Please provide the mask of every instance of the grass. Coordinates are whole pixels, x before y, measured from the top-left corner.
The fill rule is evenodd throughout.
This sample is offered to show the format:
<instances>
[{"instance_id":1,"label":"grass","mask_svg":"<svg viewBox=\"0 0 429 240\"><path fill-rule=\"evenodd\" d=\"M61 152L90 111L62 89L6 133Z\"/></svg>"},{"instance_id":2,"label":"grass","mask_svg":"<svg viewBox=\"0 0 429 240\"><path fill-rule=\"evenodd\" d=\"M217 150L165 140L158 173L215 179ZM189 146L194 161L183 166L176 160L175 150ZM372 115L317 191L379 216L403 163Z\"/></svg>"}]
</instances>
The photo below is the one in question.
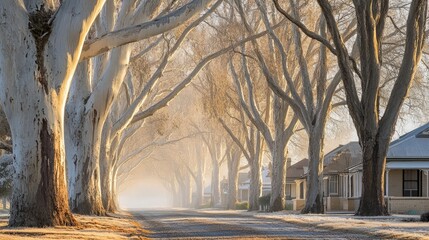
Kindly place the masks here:
<instances>
[{"instance_id":1,"label":"grass","mask_svg":"<svg viewBox=\"0 0 429 240\"><path fill-rule=\"evenodd\" d=\"M280 219L286 222L306 226L310 226L335 231L350 232L374 236L376 238L399 239L429 239L429 234L427 231L427 223L417 222L406 222L395 220L365 219L356 219L352 216L348 217L338 217L326 215L308 214L310 215L282 214L274 215L264 214L266 215L261 214L256 216L262 218L269 218Z\"/></svg>"},{"instance_id":2,"label":"grass","mask_svg":"<svg viewBox=\"0 0 429 240\"><path fill-rule=\"evenodd\" d=\"M135 222L130 216L123 214L115 214L108 217L87 216L79 215L75 215L76 219L79 221L80 225L75 227L60 227L38 228L11 228L7 227L7 219L0 219L0 239L79 239L83 239L81 240L90 239L98 240L111 239L147 239L146 237L149 233L148 231L141 228L139 223Z\"/></svg>"}]
</instances>

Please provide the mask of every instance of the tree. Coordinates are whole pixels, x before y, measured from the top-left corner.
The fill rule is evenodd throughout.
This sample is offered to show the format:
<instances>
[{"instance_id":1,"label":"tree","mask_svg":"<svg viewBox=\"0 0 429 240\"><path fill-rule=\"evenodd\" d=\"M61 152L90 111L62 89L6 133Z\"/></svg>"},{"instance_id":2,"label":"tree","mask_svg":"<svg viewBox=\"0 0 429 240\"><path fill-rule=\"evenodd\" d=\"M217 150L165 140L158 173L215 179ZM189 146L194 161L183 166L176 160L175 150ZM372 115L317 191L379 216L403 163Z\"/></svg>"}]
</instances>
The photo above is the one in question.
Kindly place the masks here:
<instances>
[{"instance_id":1,"label":"tree","mask_svg":"<svg viewBox=\"0 0 429 240\"><path fill-rule=\"evenodd\" d=\"M269 32L269 36L273 39L274 45L280 57L281 66L280 75L277 67L274 71L269 68L267 62L256 44L255 51L262 70L270 87L278 97L290 105L306 131L309 139L308 156L310 163L308 174L306 204L302 212L307 213L311 212L316 213L324 213L323 200L323 177L322 173L323 169L323 153L324 133L325 127L331 108L331 101L341 80L340 73L336 74L331 81L328 81L328 60L325 46L322 43L318 52L314 47L314 40L310 41L305 52L303 46L305 43L297 27L292 26L290 33L293 36L289 39L281 38L280 34L271 29L271 25L266 6L260 1L256 1L265 26ZM275 0L276 6L286 18L301 22L299 15L299 9L297 5L294 1L290 1L290 7L293 12L293 17L283 10ZM322 37L325 37L325 22L322 16L317 22L316 28L318 28ZM346 40L353 36L352 32L354 21L345 29ZM294 69L289 56L295 54L297 59L295 65L299 72ZM286 85L286 90L282 89L280 79L285 79ZM333 106L338 106L342 103L337 103ZM317 56L317 62L313 61ZM310 73L313 68L313 74Z\"/></svg>"},{"instance_id":2,"label":"tree","mask_svg":"<svg viewBox=\"0 0 429 240\"><path fill-rule=\"evenodd\" d=\"M426 1L413 1L410 8L407 26L407 36L403 58L397 78L391 78L394 82L383 115L380 115L380 109L381 90L387 85L381 82L383 57L390 49L382 47L385 40L384 32L389 5L388 1L375 4L353 1L357 20L357 50L360 60L360 68L359 70L353 53L349 55L344 40L344 35L340 34L339 25L334 18L331 5L326 1L318 1L327 23L334 45L330 44L326 38L308 30L303 24L287 15L285 11L279 8L278 2L274 1L278 9L307 35L321 42L336 56L346 94L348 107L358 133L363 152L363 191L358 214L363 215L377 215L386 214L383 196L383 188L385 161L388 146L394 131L395 125L400 109L415 73L417 65L420 59L424 40L424 33L426 14ZM356 80L360 81L360 86L355 86ZM361 94L356 90L360 87Z\"/></svg>"},{"instance_id":3,"label":"tree","mask_svg":"<svg viewBox=\"0 0 429 240\"><path fill-rule=\"evenodd\" d=\"M213 132L208 134L203 134L201 137L207 148L210 156L211 168L212 172L211 181L211 205L216 206L220 205L221 201L220 176L220 166L225 156L222 158L222 150L223 146L220 136L216 136Z\"/></svg>"},{"instance_id":4,"label":"tree","mask_svg":"<svg viewBox=\"0 0 429 240\"><path fill-rule=\"evenodd\" d=\"M209 0L195 0L181 8L159 19L112 32L97 38L85 42L88 32L106 1L100 0L63 2L42 0L30 1L19 1L7 0L0 3L0 28L0 82L3 90L0 94L1 103L10 124L13 142L14 162L16 176L13 181L10 226L35 226L74 225L76 222L69 210L65 174L64 129L64 110L73 75L79 61L103 53L112 48L159 34L179 25L203 9Z\"/></svg>"},{"instance_id":5,"label":"tree","mask_svg":"<svg viewBox=\"0 0 429 240\"><path fill-rule=\"evenodd\" d=\"M230 51L240 44L262 36L266 34L266 32L259 33L229 45L208 55L202 56L200 60L180 82L174 86L172 90L168 88L160 90L152 91L154 86L161 85L158 80L162 75L164 70L168 64L170 57L174 54L190 31L195 27L217 8L222 1L218 0L210 9L199 18L186 27L171 48L167 47L167 52L163 57L159 66L143 86L140 92L133 88L130 82L125 88L126 104L122 104L123 108L114 117L113 122L107 121L104 127L103 139L106 139L101 147L102 153L102 163L108 165L102 168L102 177L104 182L110 184L109 177L115 175L110 172L117 168L118 152L120 152L128 138L133 135L133 130L128 134L124 134L124 130L128 127L142 122L160 109L164 107L181 92L204 67L213 60L221 56ZM106 198L109 194L108 192L111 187L106 187L107 194L103 194ZM142 51L142 53L153 46L153 43L149 47ZM137 93L134 98L132 92ZM75 141L76 146L80 141ZM106 150L110 152L108 157ZM137 56L143 55L140 52ZM86 98L81 100L84 102ZM155 92L155 94L150 93Z\"/></svg>"},{"instance_id":6,"label":"tree","mask_svg":"<svg viewBox=\"0 0 429 240\"><path fill-rule=\"evenodd\" d=\"M102 131L113 105L119 94L127 73L129 63L132 58L131 53L134 45L129 44L111 50L109 55L99 56L95 64L91 64L88 60L81 62L78 68L78 73L71 89L70 97L67 103L67 119L70 126L70 133L66 135L68 140L68 158L74 160L68 162L69 192L70 201L72 210L78 213L104 215L100 182L99 158ZM207 17L222 1L217 1L210 10L187 27L179 37L171 49L168 48L158 68L152 75L138 95L123 112L111 127L112 140L115 141L132 121L147 98L147 96L153 87L161 77L163 72L171 57L179 48L190 31ZM109 29L118 29L152 19L162 5L160 1L145 1L133 8L133 1L127 1L122 4L116 19L111 22L107 21L96 25L96 36L104 35ZM115 18L115 6L110 6L111 1L102 13L101 18ZM106 167L106 176L113 175L113 168ZM144 51L151 53L151 50L144 49ZM165 12L171 7L167 5ZM112 166L115 161L111 161ZM91 82L95 83L93 87ZM153 45L149 44L149 48Z\"/></svg>"},{"instance_id":7,"label":"tree","mask_svg":"<svg viewBox=\"0 0 429 240\"><path fill-rule=\"evenodd\" d=\"M272 160L272 174L270 206L270 211L278 211L283 210L286 204L285 198L286 168L286 159L287 151L286 146L293 135L298 121L298 114L294 114L288 102L284 102L278 95L273 95L273 106L267 105L267 117L270 113L273 117L273 127L270 128L269 117L264 121L262 118L255 100L251 73L249 70L244 47L243 46L242 67L243 75L248 89L247 94L248 99L247 104L241 89L242 88L233 64L230 64L231 71L235 81L242 108L252 122L263 135L271 154ZM268 69L267 64L262 55L258 42L255 39L252 43L257 56L257 63L263 66L263 75L265 78L272 77L273 74L267 74ZM248 21L242 5L237 0L237 4L242 21L248 33L253 34L253 30ZM268 42L269 62L276 62L274 49L270 40ZM270 69L277 69L277 65L273 64ZM261 9L261 3L257 2ZM269 103L270 99L265 100Z\"/></svg>"},{"instance_id":8,"label":"tree","mask_svg":"<svg viewBox=\"0 0 429 240\"><path fill-rule=\"evenodd\" d=\"M226 208L229 209L235 209L236 207L237 200L238 186L238 173L240 169L240 161L242 154L241 150L235 145L230 146L228 150L227 148L226 154L228 169L228 186L227 197Z\"/></svg>"},{"instance_id":9,"label":"tree","mask_svg":"<svg viewBox=\"0 0 429 240\"><path fill-rule=\"evenodd\" d=\"M214 126L220 124L234 143L245 157L250 167L249 205L249 211L259 210L258 200L261 195L262 189L261 167L262 161L263 139L260 132L256 128L246 117L240 105L238 97L233 84L229 79L228 75L222 68L228 60L226 57L225 59L218 59L217 64L205 69L205 74L201 77L200 85L195 84L193 85L202 96L204 110L208 116ZM235 180L233 176L239 174L234 172L235 167L228 168L229 183L235 184L239 180ZM235 189L237 185L229 185L229 189ZM230 165L240 164L231 162Z\"/></svg>"},{"instance_id":10,"label":"tree","mask_svg":"<svg viewBox=\"0 0 429 240\"><path fill-rule=\"evenodd\" d=\"M229 135L234 142L239 148L246 159L250 167L249 201L249 211L259 210L259 205L258 200L261 195L262 191L262 179L261 172L263 141L261 134L256 128L253 124L249 124L246 120L243 112L239 109L239 117L237 122L233 125L228 126L225 121L220 117L218 117L218 120L222 126ZM234 129L240 129L238 132L231 129L234 125ZM243 134L244 141L241 140L240 134Z\"/></svg>"},{"instance_id":11,"label":"tree","mask_svg":"<svg viewBox=\"0 0 429 240\"><path fill-rule=\"evenodd\" d=\"M357 34L359 43L360 65L360 71L355 72L351 65L348 51L343 41L334 17L331 5L326 0L317 0L327 21L328 28L337 52L337 59L341 73L346 93L348 107L357 131L363 154L363 181L361 201L357 213L359 215L386 215L387 211L384 200L384 176L387 150L394 131L399 112L415 74L421 56L425 38L425 30L427 10L427 0L412 0L408 14L405 46L402 62L387 104L382 115L379 106L379 96L381 71L383 64L383 52L382 43L389 7L389 1L381 1L374 4L370 2L358 1L353 2L355 8L357 21ZM362 92L360 98L356 89L355 82L357 76L361 84Z\"/></svg>"}]
</instances>

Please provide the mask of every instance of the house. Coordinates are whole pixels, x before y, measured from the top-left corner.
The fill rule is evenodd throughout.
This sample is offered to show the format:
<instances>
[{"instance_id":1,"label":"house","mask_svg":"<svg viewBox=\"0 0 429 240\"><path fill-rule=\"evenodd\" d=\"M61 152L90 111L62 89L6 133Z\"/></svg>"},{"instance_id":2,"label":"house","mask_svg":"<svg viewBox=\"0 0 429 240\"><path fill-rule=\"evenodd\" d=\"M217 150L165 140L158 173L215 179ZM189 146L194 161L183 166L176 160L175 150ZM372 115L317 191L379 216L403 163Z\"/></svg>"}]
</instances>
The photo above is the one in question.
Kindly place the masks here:
<instances>
[{"instance_id":1,"label":"house","mask_svg":"<svg viewBox=\"0 0 429 240\"><path fill-rule=\"evenodd\" d=\"M325 208L326 211L341 210L354 210L355 206L358 206L359 202L359 192L361 188L362 171L357 171L358 167L362 165L362 153L361 148L358 142L351 142L345 145L341 145L327 154L326 154L324 159L323 182L323 188Z\"/></svg>"},{"instance_id":2,"label":"house","mask_svg":"<svg viewBox=\"0 0 429 240\"><path fill-rule=\"evenodd\" d=\"M389 212L394 213L416 213L427 211L429 207L429 180L428 176L429 166L429 123L428 123L402 136L390 144L386 160L385 181L385 199ZM324 178L323 186L325 209L328 211L356 211L359 206L360 197L362 192L362 155L360 145L356 142L352 142L345 145L342 145L325 155L324 172L323 170Z\"/></svg>"},{"instance_id":3,"label":"house","mask_svg":"<svg viewBox=\"0 0 429 240\"><path fill-rule=\"evenodd\" d=\"M308 169L308 159L304 159L292 165L289 157L286 163L287 168L286 177L286 205L292 205L303 206L305 199L305 175ZM248 201L249 197L249 193L250 181L249 174L240 173L239 178L239 192L238 201ZM269 194L271 191L271 180L269 167L263 167L261 175L263 184L262 189L262 196ZM245 181L241 181L242 177L247 179Z\"/></svg>"},{"instance_id":4,"label":"house","mask_svg":"<svg viewBox=\"0 0 429 240\"><path fill-rule=\"evenodd\" d=\"M429 166L429 123L424 125L404 135L390 144L389 150L387 156L387 160L385 176L385 196L389 212L412 213L417 213L429 210L429 180L428 176Z\"/></svg>"},{"instance_id":5,"label":"house","mask_svg":"<svg viewBox=\"0 0 429 240\"><path fill-rule=\"evenodd\" d=\"M262 196L269 194L271 191L271 180L269 168L263 166L262 169L261 173L262 181ZM248 201L249 199L250 178L249 175L251 174L247 174L247 180L244 181L240 183L238 188L239 190L238 196L238 200L241 202Z\"/></svg>"},{"instance_id":6,"label":"house","mask_svg":"<svg viewBox=\"0 0 429 240\"><path fill-rule=\"evenodd\" d=\"M289 158L287 163L286 182L286 204L295 206L295 210L303 207L305 199L305 188L306 190L305 181L305 175L308 170L308 159L303 159L292 165Z\"/></svg>"}]
</instances>

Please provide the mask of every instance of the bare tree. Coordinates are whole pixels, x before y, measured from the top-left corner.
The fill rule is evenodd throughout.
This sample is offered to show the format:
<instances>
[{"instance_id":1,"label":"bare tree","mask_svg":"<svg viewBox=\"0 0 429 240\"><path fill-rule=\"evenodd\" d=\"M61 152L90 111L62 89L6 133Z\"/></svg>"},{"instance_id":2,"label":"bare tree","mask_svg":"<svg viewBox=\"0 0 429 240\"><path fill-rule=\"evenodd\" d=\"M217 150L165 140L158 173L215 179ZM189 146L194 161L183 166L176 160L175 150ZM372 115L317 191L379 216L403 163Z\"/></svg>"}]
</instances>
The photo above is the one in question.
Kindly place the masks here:
<instances>
[{"instance_id":1,"label":"bare tree","mask_svg":"<svg viewBox=\"0 0 429 240\"><path fill-rule=\"evenodd\" d=\"M2 106L10 123L14 148L16 177L14 178L11 208L10 226L35 226L74 225L76 222L69 210L65 172L64 129L64 110L73 75L80 60L89 58L105 52L110 49L156 35L174 28L201 11L210 0L195 0L181 8L157 20L110 32L100 37L85 42L88 32L105 3L103 0L80 1L53 1L49 0L23 1L5 0L0 3L0 28L1 33L0 40L0 82L3 90L0 96Z\"/></svg>"},{"instance_id":2,"label":"bare tree","mask_svg":"<svg viewBox=\"0 0 429 240\"><path fill-rule=\"evenodd\" d=\"M302 212L307 213L311 212L318 213L323 213L324 209L323 204L323 192L322 183L324 130L331 108L331 101L341 80L340 73L336 74L330 82L328 80L328 62L325 45L321 45L319 51L313 49L314 45L314 40L309 43L305 53L303 46L304 42L297 27L292 26L291 31L292 39L286 39L279 37L279 34L272 30L267 10L267 6L260 1L256 1L262 16L265 27L269 30L270 36L273 40L276 49L280 56L281 68L281 75L267 67L267 63L257 44L254 44L257 57L263 72L269 85L277 95L290 105L306 131L309 139L308 154L310 162L307 185L307 189L306 204ZM293 11L295 21L300 21L299 12L299 8L295 2L291 0L290 7ZM321 17L316 25L319 30L323 38L325 35L325 21ZM299 73L294 75L294 70L291 66L290 54L296 54L296 62ZM346 29L346 39L351 39L354 21ZM280 79L285 79L287 90L282 89L280 83ZM317 63L314 63L315 56L317 56ZM341 105L341 103L337 103L333 106ZM286 13L288 18L293 18ZM313 73L309 72L313 68Z\"/></svg>"},{"instance_id":3,"label":"bare tree","mask_svg":"<svg viewBox=\"0 0 429 240\"><path fill-rule=\"evenodd\" d=\"M324 0L317 1L325 17L332 40L333 46L324 38L309 31L301 24L294 22L307 35L322 42L337 58L347 99L347 105L357 131L363 153L363 186L361 200L357 215L386 215L387 211L384 201L384 176L387 150L394 131L399 112L415 74L422 52L425 35L425 29L427 9L427 1L423 0L412 1L409 10L407 21L405 47L399 72L394 80L392 89L385 108L382 115L380 109L380 91L381 87L380 80L383 63L383 55L384 51L382 47L385 27L389 9L389 1L381 1L376 3L360 1L353 1L357 23L357 40L359 45L358 49L360 60L360 70L349 53L344 42L344 38L341 34L330 3ZM356 82L360 82L361 95L357 89Z\"/></svg>"}]
</instances>

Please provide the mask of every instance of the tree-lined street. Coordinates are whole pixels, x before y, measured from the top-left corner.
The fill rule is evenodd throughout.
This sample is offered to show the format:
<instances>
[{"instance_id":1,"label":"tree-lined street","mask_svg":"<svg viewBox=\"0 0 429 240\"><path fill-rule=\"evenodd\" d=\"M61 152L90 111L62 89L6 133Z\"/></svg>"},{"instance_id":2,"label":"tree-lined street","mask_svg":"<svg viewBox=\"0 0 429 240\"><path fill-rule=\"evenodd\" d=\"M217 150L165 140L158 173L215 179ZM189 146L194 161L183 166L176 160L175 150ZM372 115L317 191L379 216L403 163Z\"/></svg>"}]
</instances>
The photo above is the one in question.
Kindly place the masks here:
<instances>
[{"instance_id":1,"label":"tree-lined street","mask_svg":"<svg viewBox=\"0 0 429 240\"><path fill-rule=\"evenodd\" d=\"M281 220L263 219L237 213L213 213L194 210L168 209L158 210L147 209L149 210L132 211L133 216L142 223L145 228L151 232L148 237L155 239L175 238L180 239L209 239L207 238L219 239L223 238L228 239L234 238L271 239L373 239L366 235L326 230L294 224L287 223Z\"/></svg>"}]
</instances>

